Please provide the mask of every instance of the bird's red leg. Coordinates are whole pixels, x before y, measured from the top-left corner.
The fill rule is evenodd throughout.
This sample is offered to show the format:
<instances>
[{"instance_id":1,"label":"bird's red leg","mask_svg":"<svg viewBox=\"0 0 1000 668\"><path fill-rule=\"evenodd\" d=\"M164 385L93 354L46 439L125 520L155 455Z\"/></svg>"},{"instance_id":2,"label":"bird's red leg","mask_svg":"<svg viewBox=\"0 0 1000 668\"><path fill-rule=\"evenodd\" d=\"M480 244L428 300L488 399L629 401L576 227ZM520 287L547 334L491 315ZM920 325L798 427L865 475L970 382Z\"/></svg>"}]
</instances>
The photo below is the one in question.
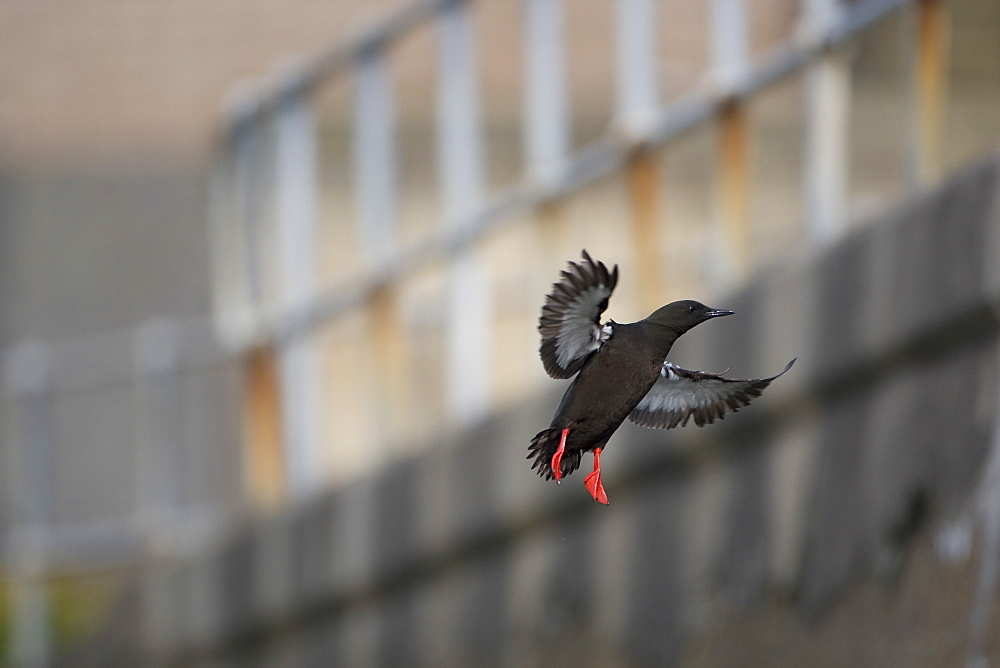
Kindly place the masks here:
<instances>
[{"instance_id":1,"label":"bird's red leg","mask_svg":"<svg viewBox=\"0 0 1000 668\"><path fill-rule=\"evenodd\" d=\"M595 500L603 504L608 504L608 498L604 489L601 479L600 460L601 448L595 448L593 452L594 458L594 465L593 472L586 477L584 481L586 487Z\"/></svg>"},{"instance_id":2,"label":"bird's red leg","mask_svg":"<svg viewBox=\"0 0 1000 668\"><path fill-rule=\"evenodd\" d=\"M561 460L565 450L565 446L567 438L570 432L569 427L562 430L559 444L557 449L553 455L551 461L551 467L555 480L558 481L562 478L561 469Z\"/></svg>"}]
</instances>

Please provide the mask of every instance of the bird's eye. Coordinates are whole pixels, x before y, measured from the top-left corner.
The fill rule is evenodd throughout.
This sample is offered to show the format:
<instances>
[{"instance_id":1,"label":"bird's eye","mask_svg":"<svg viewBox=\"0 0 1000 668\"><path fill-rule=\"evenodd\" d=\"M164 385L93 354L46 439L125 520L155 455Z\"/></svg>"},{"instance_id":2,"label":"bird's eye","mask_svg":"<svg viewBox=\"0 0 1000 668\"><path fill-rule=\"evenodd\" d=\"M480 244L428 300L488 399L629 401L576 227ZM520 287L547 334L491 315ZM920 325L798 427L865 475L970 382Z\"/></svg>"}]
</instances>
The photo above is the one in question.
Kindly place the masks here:
<instances>
[{"instance_id":1,"label":"bird's eye","mask_svg":"<svg viewBox=\"0 0 1000 668\"><path fill-rule=\"evenodd\" d=\"M694 312L695 308L692 304L691 306L688 307L688 311L690 312Z\"/></svg>"}]
</instances>

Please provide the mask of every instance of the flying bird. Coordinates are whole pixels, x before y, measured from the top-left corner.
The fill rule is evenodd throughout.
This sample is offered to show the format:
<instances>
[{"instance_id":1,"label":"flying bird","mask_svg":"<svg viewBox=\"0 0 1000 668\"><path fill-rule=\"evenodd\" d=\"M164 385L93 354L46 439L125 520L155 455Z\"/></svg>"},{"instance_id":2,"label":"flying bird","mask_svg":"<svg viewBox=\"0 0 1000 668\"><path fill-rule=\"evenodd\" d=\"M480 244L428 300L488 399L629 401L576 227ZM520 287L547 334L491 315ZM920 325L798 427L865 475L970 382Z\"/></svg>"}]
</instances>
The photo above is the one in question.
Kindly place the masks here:
<instances>
[{"instance_id":1,"label":"flying bird","mask_svg":"<svg viewBox=\"0 0 1000 668\"><path fill-rule=\"evenodd\" d=\"M734 314L730 310L714 309L692 300L677 301L661 307L643 320L628 324L599 321L619 278L617 264L610 272L602 262L595 262L584 249L582 262L570 262L543 304L538 328L541 335L540 357L548 375L558 380L575 377L563 396L549 428L538 433L531 441L528 457L543 478L559 480L579 468L584 452L593 452L593 470L585 479L585 486L597 502L609 503L601 479L600 455L610 438L626 418L639 426L662 429L686 425L692 418L699 428L746 406L778 377L790 370L795 358L778 375L761 379L738 379L680 368L666 359L674 341L690 329L710 319Z\"/></svg>"}]
</instances>

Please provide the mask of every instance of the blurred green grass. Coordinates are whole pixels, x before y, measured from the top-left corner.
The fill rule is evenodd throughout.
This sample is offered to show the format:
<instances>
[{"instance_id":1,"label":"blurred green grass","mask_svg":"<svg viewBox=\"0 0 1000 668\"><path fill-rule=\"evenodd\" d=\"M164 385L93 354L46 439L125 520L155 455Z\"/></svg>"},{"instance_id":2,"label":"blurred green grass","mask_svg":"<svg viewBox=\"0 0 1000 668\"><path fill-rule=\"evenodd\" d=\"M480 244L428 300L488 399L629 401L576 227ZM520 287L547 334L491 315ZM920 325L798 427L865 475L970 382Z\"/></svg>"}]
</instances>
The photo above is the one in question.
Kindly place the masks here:
<instances>
[{"instance_id":1,"label":"blurred green grass","mask_svg":"<svg viewBox=\"0 0 1000 668\"><path fill-rule=\"evenodd\" d=\"M83 575L58 575L47 579L46 590L50 606L50 627L53 633L53 652L57 653L92 635L112 609L124 590L128 579L126 571L110 570ZM12 639L14 592L10 575L0 571L0 657L9 657Z\"/></svg>"}]
</instances>

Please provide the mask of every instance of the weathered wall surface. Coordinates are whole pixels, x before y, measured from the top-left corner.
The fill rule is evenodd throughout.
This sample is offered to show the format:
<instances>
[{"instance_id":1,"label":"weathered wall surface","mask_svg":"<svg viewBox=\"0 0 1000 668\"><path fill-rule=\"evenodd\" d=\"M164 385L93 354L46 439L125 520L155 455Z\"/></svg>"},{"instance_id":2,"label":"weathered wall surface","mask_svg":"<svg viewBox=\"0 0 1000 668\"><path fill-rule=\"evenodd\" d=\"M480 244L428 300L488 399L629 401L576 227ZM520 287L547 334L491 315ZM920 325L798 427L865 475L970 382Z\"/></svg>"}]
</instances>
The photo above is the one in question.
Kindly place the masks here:
<instances>
[{"instance_id":1,"label":"weathered wall surface","mask_svg":"<svg viewBox=\"0 0 1000 668\"><path fill-rule=\"evenodd\" d=\"M826 250L771 269L723 304L738 316L705 326L676 349L678 363L716 370L732 364L734 374L771 374L796 355L799 363L749 409L709 428L661 432L624 426L611 442L605 461L609 508L592 502L576 474L559 486L543 483L528 470L524 458L529 437L548 422L561 386L462 435L460 440L279 517L249 522L221 538L214 552L149 570L138 595L142 632L117 649L153 653L168 661L274 665L633 665L749 663L872 663L897 660L913 665L953 664L971 650L970 619L976 598L975 551L966 556L959 539L948 564L930 541L954 518L969 517L996 422L1000 288L1000 161L995 160L959 176L941 190L915 200Z\"/></svg>"}]
</instances>

